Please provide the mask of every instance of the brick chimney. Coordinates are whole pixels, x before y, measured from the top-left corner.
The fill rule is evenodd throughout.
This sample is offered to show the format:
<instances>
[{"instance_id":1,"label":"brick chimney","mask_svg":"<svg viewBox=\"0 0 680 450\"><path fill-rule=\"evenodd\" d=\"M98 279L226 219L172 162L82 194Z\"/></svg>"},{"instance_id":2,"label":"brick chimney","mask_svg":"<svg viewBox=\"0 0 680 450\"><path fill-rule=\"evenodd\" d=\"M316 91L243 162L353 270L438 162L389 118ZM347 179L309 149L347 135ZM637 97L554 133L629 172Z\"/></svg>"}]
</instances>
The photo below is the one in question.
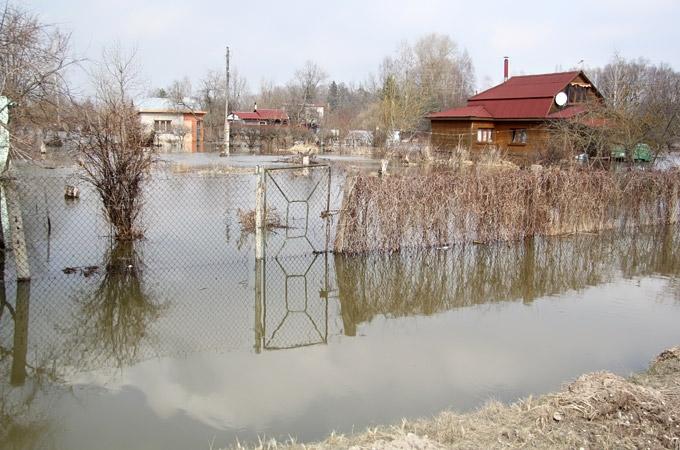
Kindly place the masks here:
<instances>
[{"instance_id":1,"label":"brick chimney","mask_svg":"<svg viewBox=\"0 0 680 450\"><path fill-rule=\"evenodd\" d=\"M504 82L506 82L508 80L509 76L509 57L505 56L504 59Z\"/></svg>"}]
</instances>

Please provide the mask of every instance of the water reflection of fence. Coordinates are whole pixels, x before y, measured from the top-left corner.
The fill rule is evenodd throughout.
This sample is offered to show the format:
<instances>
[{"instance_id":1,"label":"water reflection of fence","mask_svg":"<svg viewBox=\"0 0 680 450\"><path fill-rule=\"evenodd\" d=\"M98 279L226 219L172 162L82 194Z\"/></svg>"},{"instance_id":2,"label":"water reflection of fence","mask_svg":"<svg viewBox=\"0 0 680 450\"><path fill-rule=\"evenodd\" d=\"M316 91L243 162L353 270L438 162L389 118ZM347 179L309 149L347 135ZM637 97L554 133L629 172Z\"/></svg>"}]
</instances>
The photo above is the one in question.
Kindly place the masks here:
<instances>
[{"instance_id":1,"label":"water reflection of fence","mask_svg":"<svg viewBox=\"0 0 680 450\"><path fill-rule=\"evenodd\" d=\"M261 321L256 328L258 332L256 336L256 350L272 350L298 347L326 343L328 338L328 260L326 255L312 254L294 258L277 257L270 261L264 261L264 288L261 296L255 300L262 303L261 315L255 315Z\"/></svg>"},{"instance_id":2,"label":"water reflection of fence","mask_svg":"<svg viewBox=\"0 0 680 450\"><path fill-rule=\"evenodd\" d=\"M264 264L262 295L258 296L254 266L232 265L196 268L192 270L155 269L146 265L132 247L116 247L109 253L105 271L87 276L36 279L23 291L13 283L4 284L0 322L0 347L5 358L21 361L14 353L19 352L30 367L38 367L36 359L73 370L88 370L105 367L122 367L157 356L244 349L271 350L325 343L332 334L356 335L358 327L378 315L390 317L433 314L458 308L510 301L528 301L607 282L618 276L637 276L655 274L674 276L680 272L680 252L675 245L679 236L675 230L665 229L633 234L581 235L558 239L529 241L515 246L466 246L438 252L362 257L330 257L326 254L266 260ZM32 347L21 344L30 332ZM26 360L26 351L34 353Z\"/></svg>"}]
</instances>

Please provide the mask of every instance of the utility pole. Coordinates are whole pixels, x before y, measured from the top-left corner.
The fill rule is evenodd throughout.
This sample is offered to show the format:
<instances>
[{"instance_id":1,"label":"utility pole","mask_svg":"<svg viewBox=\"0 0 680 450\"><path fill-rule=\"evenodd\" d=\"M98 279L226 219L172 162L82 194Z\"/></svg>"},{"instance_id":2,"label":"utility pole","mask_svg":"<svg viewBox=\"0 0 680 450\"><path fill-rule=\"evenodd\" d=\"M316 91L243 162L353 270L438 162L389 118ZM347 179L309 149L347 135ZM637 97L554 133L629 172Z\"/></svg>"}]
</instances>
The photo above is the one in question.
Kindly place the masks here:
<instances>
[{"instance_id":1,"label":"utility pole","mask_svg":"<svg viewBox=\"0 0 680 450\"><path fill-rule=\"evenodd\" d=\"M220 153L220 156L230 156L230 128L228 118L229 113L230 79L230 50L228 46L226 48L226 79L225 102L225 111L224 134L223 149Z\"/></svg>"}]
</instances>

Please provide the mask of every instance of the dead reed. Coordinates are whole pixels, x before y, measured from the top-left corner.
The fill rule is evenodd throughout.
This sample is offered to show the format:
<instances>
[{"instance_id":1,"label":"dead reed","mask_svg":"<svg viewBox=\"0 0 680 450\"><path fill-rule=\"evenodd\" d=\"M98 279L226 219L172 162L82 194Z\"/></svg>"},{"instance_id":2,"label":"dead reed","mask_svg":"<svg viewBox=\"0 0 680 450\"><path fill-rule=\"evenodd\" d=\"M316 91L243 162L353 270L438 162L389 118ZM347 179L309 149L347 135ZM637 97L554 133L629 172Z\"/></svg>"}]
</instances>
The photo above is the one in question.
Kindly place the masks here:
<instances>
[{"instance_id":1,"label":"dead reed","mask_svg":"<svg viewBox=\"0 0 680 450\"><path fill-rule=\"evenodd\" d=\"M537 171L521 170L494 170L475 167L465 170L394 176L382 178L360 175L349 180L345 192L334 248L339 253L359 253L373 251L396 251L408 248L445 246L453 243L474 242L512 241L531 236L554 235L651 225L676 223L678 219L678 193L680 186L680 171L639 170L605 171L551 168Z\"/></svg>"}]
</instances>

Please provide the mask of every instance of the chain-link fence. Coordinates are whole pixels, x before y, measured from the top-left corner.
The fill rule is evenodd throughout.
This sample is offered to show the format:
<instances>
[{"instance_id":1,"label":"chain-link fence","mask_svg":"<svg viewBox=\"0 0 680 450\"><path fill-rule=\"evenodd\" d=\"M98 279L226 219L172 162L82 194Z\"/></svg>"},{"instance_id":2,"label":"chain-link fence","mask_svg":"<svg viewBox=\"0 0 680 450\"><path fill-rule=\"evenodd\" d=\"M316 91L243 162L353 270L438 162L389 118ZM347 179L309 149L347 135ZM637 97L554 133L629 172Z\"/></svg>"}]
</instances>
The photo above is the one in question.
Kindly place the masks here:
<instances>
[{"instance_id":1,"label":"chain-link fence","mask_svg":"<svg viewBox=\"0 0 680 450\"><path fill-rule=\"evenodd\" d=\"M0 295L0 357L14 349L33 352L32 365L57 358L62 366L75 370L126 365L157 356L174 356L206 351L265 351L326 343L337 334L355 335L358 326L376 315L430 314L460 306L521 298L525 300L599 283L617 271L640 273L640 269L623 263L634 263L657 270L677 266L677 252L657 250L672 247L676 233L652 234L650 239L613 233L606 240L603 236L515 246L508 249L466 246L419 255L353 257L328 254L335 230L334 211L340 207L343 176L322 165L305 167L270 167L258 173L254 168L234 173L156 173L145 186L141 223L145 237L132 243L114 241L98 193L66 171L19 176L15 184L21 208L31 274L30 289L17 288L14 252L0 253L0 273L5 274ZM257 259L256 209L261 206L263 258ZM66 185L79 187L79 199L64 198ZM31 334L27 348L15 345L29 329ZM264 192L258 204L258 183L264 183Z\"/></svg>"},{"instance_id":2,"label":"chain-link fence","mask_svg":"<svg viewBox=\"0 0 680 450\"><path fill-rule=\"evenodd\" d=\"M144 238L131 242L117 242L106 219L98 192L67 171L17 176L14 185L20 205L31 277L27 292L17 289L15 260L10 250L0 268L4 276L1 292L0 324L15 325L2 327L0 348L15 348L17 332L30 330L31 360L59 360L59 366L79 371L107 367L123 367L145 359L166 355L178 356L204 351L251 350L259 351L326 343L328 334L328 250L331 223L329 213L331 171L328 166L303 167L243 170L236 173L155 173L145 185L140 223ZM263 209L266 223L261 234L253 228L259 182L265 183ZM262 280L256 280L256 239L263 239L266 268ZM30 300L30 314L26 314L24 328L16 311L23 295ZM64 196L67 189L72 195L74 186L78 192L77 199Z\"/></svg>"}]
</instances>

